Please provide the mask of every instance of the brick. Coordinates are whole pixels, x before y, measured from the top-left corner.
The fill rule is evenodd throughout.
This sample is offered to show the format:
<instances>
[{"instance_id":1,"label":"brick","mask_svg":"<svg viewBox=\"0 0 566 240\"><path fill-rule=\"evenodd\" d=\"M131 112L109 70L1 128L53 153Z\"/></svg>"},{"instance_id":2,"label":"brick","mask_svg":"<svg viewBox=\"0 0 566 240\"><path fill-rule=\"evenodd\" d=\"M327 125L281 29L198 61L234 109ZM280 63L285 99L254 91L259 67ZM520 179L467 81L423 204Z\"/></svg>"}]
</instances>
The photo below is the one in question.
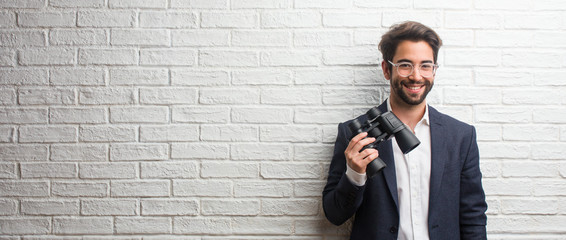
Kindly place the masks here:
<instances>
[{"instance_id":1,"label":"brick","mask_svg":"<svg viewBox=\"0 0 566 240\"><path fill-rule=\"evenodd\" d=\"M111 185L111 196L116 197L168 197L170 194L170 182L167 180L155 180L147 181L149 180L142 181L138 180L134 181L118 180L112 180Z\"/></svg>"},{"instance_id":2,"label":"brick","mask_svg":"<svg viewBox=\"0 0 566 240\"><path fill-rule=\"evenodd\" d=\"M0 49L0 66L14 66L16 63L16 51L13 49ZM1 22L1 18L0 20Z\"/></svg>"},{"instance_id":3,"label":"brick","mask_svg":"<svg viewBox=\"0 0 566 240\"><path fill-rule=\"evenodd\" d=\"M15 200L6 199L2 199L1 201L0 199L0 214L1 216L16 215L16 214L18 211L18 202Z\"/></svg>"},{"instance_id":4,"label":"brick","mask_svg":"<svg viewBox=\"0 0 566 240\"><path fill-rule=\"evenodd\" d=\"M140 29L112 29L110 35L111 33L110 43L116 46L123 45L146 46L168 46L171 42L169 34L166 30Z\"/></svg>"},{"instance_id":5,"label":"brick","mask_svg":"<svg viewBox=\"0 0 566 240\"><path fill-rule=\"evenodd\" d=\"M512 143L514 142L506 143L489 143L479 143L479 149L481 150L483 158L495 158L518 159L525 159L529 158L529 152L531 152L529 145L521 143Z\"/></svg>"},{"instance_id":6,"label":"brick","mask_svg":"<svg viewBox=\"0 0 566 240\"><path fill-rule=\"evenodd\" d=\"M105 0L50 0L49 2L49 6L57 7L62 8L100 8L104 6L105 4Z\"/></svg>"},{"instance_id":7,"label":"brick","mask_svg":"<svg viewBox=\"0 0 566 240\"><path fill-rule=\"evenodd\" d=\"M258 129L256 126L238 125L222 125L218 126L214 125L202 125L201 128L201 139L205 141L224 141L241 142L256 141L258 138Z\"/></svg>"},{"instance_id":8,"label":"brick","mask_svg":"<svg viewBox=\"0 0 566 240\"><path fill-rule=\"evenodd\" d=\"M536 13L528 14L512 13L504 15L504 27L507 29L522 29L520 30L529 29L534 29L538 30L543 29L559 29L563 27L563 25L560 21L556 21L556 19L560 19L561 15L556 13L548 13Z\"/></svg>"},{"instance_id":9,"label":"brick","mask_svg":"<svg viewBox=\"0 0 566 240\"><path fill-rule=\"evenodd\" d=\"M155 106L157 107L110 107L110 122L113 123L164 123L168 122L169 116L169 111L167 107ZM140 116L145 116L141 119Z\"/></svg>"},{"instance_id":10,"label":"brick","mask_svg":"<svg viewBox=\"0 0 566 240\"><path fill-rule=\"evenodd\" d=\"M216 30L206 30L200 29L198 30L174 30L171 32L172 46L228 46L230 41L230 31Z\"/></svg>"},{"instance_id":11,"label":"brick","mask_svg":"<svg viewBox=\"0 0 566 240\"><path fill-rule=\"evenodd\" d=\"M228 72L224 71L199 71L189 70L175 69L171 71L171 85L190 86L225 86L229 85L230 81L230 77Z\"/></svg>"},{"instance_id":12,"label":"brick","mask_svg":"<svg viewBox=\"0 0 566 240\"><path fill-rule=\"evenodd\" d=\"M319 89L315 88L266 88L261 90L261 103L266 104L298 105L316 105L321 103L321 94Z\"/></svg>"},{"instance_id":13,"label":"brick","mask_svg":"<svg viewBox=\"0 0 566 240\"><path fill-rule=\"evenodd\" d=\"M171 8L185 8L194 9L192 8L201 9L223 9L228 8L228 0L176 0L172 0L171 3Z\"/></svg>"},{"instance_id":14,"label":"brick","mask_svg":"<svg viewBox=\"0 0 566 240\"><path fill-rule=\"evenodd\" d=\"M314 126L262 126L260 129L260 137L261 141L266 142L291 142L295 143L302 142L317 142L320 137L320 132L318 128Z\"/></svg>"},{"instance_id":15,"label":"brick","mask_svg":"<svg viewBox=\"0 0 566 240\"><path fill-rule=\"evenodd\" d=\"M154 65L158 66L162 65L185 66L191 66L195 64L197 55L195 51L191 50L179 49L141 49L140 52L140 65Z\"/></svg>"},{"instance_id":16,"label":"brick","mask_svg":"<svg viewBox=\"0 0 566 240\"><path fill-rule=\"evenodd\" d=\"M333 142L330 144L322 145L318 144L314 145L315 144L295 145L294 148L294 154L293 158L297 161L313 161L326 162L332 158L333 148Z\"/></svg>"},{"instance_id":17,"label":"brick","mask_svg":"<svg viewBox=\"0 0 566 240\"><path fill-rule=\"evenodd\" d=\"M49 84L57 86L67 86L71 85L84 86L101 86L105 84L105 74L104 70L100 69L92 69L84 68L86 69L66 68L60 68L56 69L50 69Z\"/></svg>"},{"instance_id":18,"label":"brick","mask_svg":"<svg viewBox=\"0 0 566 240\"><path fill-rule=\"evenodd\" d=\"M49 122L52 123L104 123L108 122L107 111L105 108L101 108L93 107L87 108L81 107L83 108L51 108L49 112Z\"/></svg>"},{"instance_id":19,"label":"brick","mask_svg":"<svg viewBox=\"0 0 566 240\"><path fill-rule=\"evenodd\" d=\"M19 59L18 61L20 65L73 65L75 62L75 49L59 48L48 48L46 49L36 49L20 50L19 55Z\"/></svg>"},{"instance_id":20,"label":"brick","mask_svg":"<svg viewBox=\"0 0 566 240\"><path fill-rule=\"evenodd\" d=\"M110 217L54 217L53 220L53 233L56 234L113 234L113 219Z\"/></svg>"},{"instance_id":21,"label":"brick","mask_svg":"<svg viewBox=\"0 0 566 240\"><path fill-rule=\"evenodd\" d=\"M303 163L262 163L260 175L264 178L269 179L295 179L300 178L304 179L313 178L320 178L322 170L319 164Z\"/></svg>"},{"instance_id":22,"label":"brick","mask_svg":"<svg viewBox=\"0 0 566 240\"><path fill-rule=\"evenodd\" d=\"M160 105L165 104L195 104L197 101L197 89L193 88L173 87L175 88L140 88L140 102L143 104L156 104Z\"/></svg>"},{"instance_id":23,"label":"brick","mask_svg":"<svg viewBox=\"0 0 566 240\"><path fill-rule=\"evenodd\" d=\"M3 161L15 161L19 162L26 161L46 161L48 156L48 146L44 145L26 145L21 144L17 145L0 145L0 158Z\"/></svg>"},{"instance_id":24,"label":"brick","mask_svg":"<svg viewBox=\"0 0 566 240\"><path fill-rule=\"evenodd\" d=\"M314 216L318 215L320 206L320 201L311 199L301 199L291 200L283 199L285 200L277 199L266 199L262 200L261 215L274 216L287 216L291 215L306 216Z\"/></svg>"},{"instance_id":25,"label":"brick","mask_svg":"<svg viewBox=\"0 0 566 240\"><path fill-rule=\"evenodd\" d=\"M504 25L502 16L499 14L477 12L479 13L472 13L456 11L452 11L450 12L446 12L444 21L447 23L446 26L447 28L470 29L495 29L499 28Z\"/></svg>"},{"instance_id":26,"label":"brick","mask_svg":"<svg viewBox=\"0 0 566 240\"><path fill-rule=\"evenodd\" d=\"M21 210L22 214L29 215L45 215L49 216L54 215L54 216L61 215L78 215L80 206L79 200L22 200L21 205Z\"/></svg>"},{"instance_id":27,"label":"brick","mask_svg":"<svg viewBox=\"0 0 566 240\"><path fill-rule=\"evenodd\" d=\"M134 27L137 19L135 11L127 10L98 11L93 10L91 11L78 11L77 25L80 27Z\"/></svg>"},{"instance_id":28,"label":"brick","mask_svg":"<svg viewBox=\"0 0 566 240\"><path fill-rule=\"evenodd\" d=\"M162 215L171 216L193 216L199 214L199 202L196 200L174 199L168 199L164 200L160 199L142 199L141 202L141 208L142 210L141 215L146 216L164 216Z\"/></svg>"},{"instance_id":29,"label":"brick","mask_svg":"<svg viewBox=\"0 0 566 240\"><path fill-rule=\"evenodd\" d=\"M0 15L0 27L5 28L11 27L15 27L16 25L16 14L12 12L1 12Z\"/></svg>"},{"instance_id":30,"label":"brick","mask_svg":"<svg viewBox=\"0 0 566 240\"><path fill-rule=\"evenodd\" d=\"M197 126L187 125L169 125L167 126L144 126L140 127L140 141L145 142L158 142L197 141L199 140L199 131Z\"/></svg>"},{"instance_id":31,"label":"brick","mask_svg":"<svg viewBox=\"0 0 566 240\"><path fill-rule=\"evenodd\" d=\"M137 0L109 0L108 4L110 8L152 8L163 9L167 8L167 0L145 0L141 1Z\"/></svg>"},{"instance_id":32,"label":"brick","mask_svg":"<svg viewBox=\"0 0 566 240\"><path fill-rule=\"evenodd\" d=\"M47 123L47 109L43 108L0 108L0 123L11 124L28 124Z\"/></svg>"},{"instance_id":33,"label":"brick","mask_svg":"<svg viewBox=\"0 0 566 240\"><path fill-rule=\"evenodd\" d=\"M343 224L339 226L332 225L329 221L325 221L324 219L300 219L295 222L295 232L298 234L304 234L308 235L315 234L325 234L334 236L337 235L337 240L341 238L339 236L347 237L350 233L350 230L347 224Z\"/></svg>"},{"instance_id":34,"label":"brick","mask_svg":"<svg viewBox=\"0 0 566 240\"><path fill-rule=\"evenodd\" d=\"M78 59L78 63L82 65L136 65L138 62L138 54L136 50L132 49L79 49Z\"/></svg>"},{"instance_id":35,"label":"brick","mask_svg":"<svg viewBox=\"0 0 566 240\"><path fill-rule=\"evenodd\" d=\"M49 196L49 183L46 181L11 181L8 180L0 182L0 196L3 197L45 197Z\"/></svg>"},{"instance_id":36,"label":"brick","mask_svg":"<svg viewBox=\"0 0 566 240\"><path fill-rule=\"evenodd\" d=\"M333 50L325 50L323 53L323 62L327 65L375 65L379 64L380 54L375 47L363 48L357 48L349 48Z\"/></svg>"},{"instance_id":37,"label":"brick","mask_svg":"<svg viewBox=\"0 0 566 240\"><path fill-rule=\"evenodd\" d=\"M532 144L533 148L533 150L531 150L531 159L550 160L561 160L560 155L562 154L563 155L565 151L564 148L565 144L563 143L534 143L536 144Z\"/></svg>"},{"instance_id":38,"label":"brick","mask_svg":"<svg viewBox=\"0 0 566 240\"><path fill-rule=\"evenodd\" d=\"M253 28L258 26L258 18L256 13L252 12L201 12L201 22L200 26L204 28Z\"/></svg>"},{"instance_id":39,"label":"brick","mask_svg":"<svg viewBox=\"0 0 566 240\"><path fill-rule=\"evenodd\" d=\"M0 70L0 81L2 85L27 85L44 86L49 84L48 79L48 74L47 70L41 69L8 69L6 70Z\"/></svg>"},{"instance_id":40,"label":"brick","mask_svg":"<svg viewBox=\"0 0 566 240\"><path fill-rule=\"evenodd\" d=\"M136 68L121 68L119 69L111 69L109 73L109 79L110 85L121 85L134 86L132 85L141 86L148 85L152 86L161 85L168 85L169 81L169 74L167 69Z\"/></svg>"},{"instance_id":41,"label":"brick","mask_svg":"<svg viewBox=\"0 0 566 240\"><path fill-rule=\"evenodd\" d=\"M251 71L234 71L232 74L232 83L236 85L290 85L292 82L292 78L291 73L287 71L265 70L253 70Z\"/></svg>"},{"instance_id":42,"label":"brick","mask_svg":"<svg viewBox=\"0 0 566 240\"><path fill-rule=\"evenodd\" d=\"M460 49L456 49L452 50L447 50L445 53L445 61L447 66L498 66L502 62L506 62L502 58L499 51L490 49L486 50L477 50L477 49L473 51Z\"/></svg>"},{"instance_id":43,"label":"brick","mask_svg":"<svg viewBox=\"0 0 566 240\"><path fill-rule=\"evenodd\" d=\"M276 9L287 8L291 6L289 5L293 2L289 0L265 0L259 1L255 0L234 0L230 2L233 9Z\"/></svg>"},{"instance_id":44,"label":"brick","mask_svg":"<svg viewBox=\"0 0 566 240\"><path fill-rule=\"evenodd\" d=\"M509 0L494 2L492 2L488 0L477 0L479 1L474 1L474 6L476 9L489 10L495 10L493 9L502 10L534 10L531 5L530 3L520 1L520 2Z\"/></svg>"},{"instance_id":45,"label":"brick","mask_svg":"<svg viewBox=\"0 0 566 240\"><path fill-rule=\"evenodd\" d=\"M295 46L313 47L332 46L350 46L351 42L352 34L347 31L325 31L315 30L317 31L309 30L301 30L295 32L293 41Z\"/></svg>"},{"instance_id":46,"label":"brick","mask_svg":"<svg viewBox=\"0 0 566 240\"><path fill-rule=\"evenodd\" d=\"M96 105L131 104L137 101L137 92L130 88L108 88L84 88L79 90L79 103L85 105Z\"/></svg>"},{"instance_id":47,"label":"brick","mask_svg":"<svg viewBox=\"0 0 566 240\"><path fill-rule=\"evenodd\" d=\"M230 108L221 106L200 106L178 107L174 106L172 109L172 121L178 123L176 122L187 123L226 123L230 118Z\"/></svg>"},{"instance_id":48,"label":"brick","mask_svg":"<svg viewBox=\"0 0 566 240\"><path fill-rule=\"evenodd\" d=\"M448 2L440 0L428 1L420 0L416 0L415 3L415 8L434 9L467 9L473 7L472 2L471 0L463 1L457 3L453 2Z\"/></svg>"},{"instance_id":49,"label":"brick","mask_svg":"<svg viewBox=\"0 0 566 240\"><path fill-rule=\"evenodd\" d=\"M319 189L323 189L326 183L326 181L315 180L313 181L296 181L294 185L294 196L299 197L322 197L322 193ZM318 206L314 208L318 208Z\"/></svg>"},{"instance_id":50,"label":"brick","mask_svg":"<svg viewBox=\"0 0 566 240\"><path fill-rule=\"evenodd\" d=\"M556 103L565 103L566 94L561 91L552 90L532 89L528 91L523 90L519 89L515 90L511 89L509 90L504 90L502 95L504 104L519 105L528 105L532 104L543 105L549 102Z\"/></svg>"},{"instance_id":51,"label":"brick","mask_svg":"<svg viewBox=\"0 0 566 240\"><path fill-rule=\"evenodd\" d=\"M50 218L25 217L19 217L17 218L0 218L0 234L12 235L25 234L50 234Z\"/></svg>"},{"instance_id":52,"label":"brick","mask_svg":"<svg viewBox=\"0 0 566 240\"><path fill-rule=\"evenodd\" d=\"M176 196L201 197L225 197L232 196L232 182L223 180L173 180L173 195Z\"/></svg>"},{"instance_id":53,"label":"brick","mask_svg":"<svg viewBox=\"0 0 566 240\"><path fill-rule=\"evenodd\" d=\"M316 11L266 11L261 13L261 24L262 28L305 28L318 27L322 25L321 19L322 19L320 12Z\"/></svg>"},{"instance_id":54,"label":"brick","mask_svg":"<svg viewBox=\"0 0 566 240\"><path fill-rule=\"evenodd\" d=\"M0 46L7 47L16 47L39 46L46 46L46 37L44 32L40 30L0 30Z\"/></svg>"},{"instance_id":55,"label":"brick","mask_svg":"<svg viewBox=\"0 0 566 240\"><path fill-rule=\"evenodd\" d=\"M563 108L559 107L548 107L544 108L537 108L533 109L533 122L538 123L564 123L565 121L564 115Z\"/></svg>"},{"instance_id":56,"label":"brick","mask_svg":"<svg viewBox=\"0 0 566 240\"><path fill-rule=\"evenodd\" d=\"M502 130L500 125L496 124L475 124L475 126L477 130L477 140L480 141L499 141L501 140L503 135Z\"/></svg>"},{"instance_id":57,"label":"brick","mask_svg":"<svg viewBox=\"0 0 566 240\"><path fill-rule=\"evenodd\" d=\"M502 97L501 91L497 89L481 88L469 88L465 89L459 88L444 88L443 95L443 99L444 103L451 104L496 104L500 103L503 97L503 102L505 102L506 97L504 93Z\"/></svg>"},{"instance_id":58,"label":"brick","mask_svg":"<svg viewBox=\"0 0 566 240\"><path fill-rule=\"evenodd\" d=\"M539 179L541 180L533 181L533 190L534 188L533 196L537 197L538 196L554 196L552 197L560 196L564 196L564 191L563 191L566 187L566 186L563 181L556 179L558 180L550 179Z\"/></svg>"},{"instance_id":59,"label":"brick","mask_svg":"<svg viewBox=\"0 0 566 240\"><path fill-rule=\"evenodd\" d=\"M562 54L554 52L527 51L526 51L504 51L502 54L502 65L509 67L554 67L556 62L560 62L562 58ZM532 61L531 65L523 62L527 60Z\"/></svg>"},{"instance_id":60,"label":"brick","mask_svg":"<svg viewBox=\"0 0 566 240\"><path fill-rule=\"evenodd\" d=\"M74 89L58 88L53 88L47 89L43 88L39 89L35 88L20 88L18 92L19 100L20 105L38 105L42 104L47 105L64 105L75 104L75 93Z\"/></svg>"},{"instance_id":61,"label":"brick","mask_svg":"<svg viewBox=\"0 0 566 240\"><path fill-rule=\"evenodd\" d=\"M258 164L254 163L228 162L206 162L202 163L201 172L201 177L206 178L257 178L259 175L259 168Z\"/></svg>"},{"instance_id":62,"label":"brick","mask_svg":"<svg viewBox=\"0 0 566 240\"><path fill-rule=\"evenodd\" d=\"M412 7L413 5L413 1L407 0L394 1L380 0L354 0L354 6L362 7L367 8L399 8L408 9Z\"/></svg>"},{"instance_id":63,"label":"brick","mask_svg":"<svg viewBox=\"0 0 566 240\"><path fill-rule=\"evenodd\" d=\"M323 126L322 131L322 142L325 143L334 143L336 139L337 134L336 127L335 125L331 126Z\"/></svg>"},{"instance_id":64,"label":"brick","mask_svg":"<svg viewBox=\"0 0 566 240\"><path fill-rule=\"evenodd\" d=\"M89 45L102 45L107 44L107 35L106 31L99 29L54 29L49 32L49 41L51 45L70 45L74 46Z\"/></svg>"},{"instance_id":65,"label":"brick","mask_svg":"<svg viewBox=\"0 0 566 240\"><path fill-rule=\"evenodd\" d=\"M530 196L533 188L532 182L524 179L484 179L482 182L485 192L490 194L492 196Z\"/></svg>"},{"instance_id":66,"label":"brick","mask_svg":"<svg viewBox=\"0 0 566 240\"><path fill-rule=\"evenodd\" d=\"M342 88L340 89L327 89L323 90L322 95L322 99L324 104L333 105L356 104L378 105L380 97L380 92L376 89L346 89Z\"/></svg>"},{"instance_id":67,"label":"brick","mask_svg":"<svg viewBox=\"0 0 566 240\"><path fill-rule=\"evenodd\" d=\"M534 77L533 73L529 72L513 71L500 70L496 71L491 71L488 70L484 71L475 71L475 81L476 85L481 86L508 86L510 81L512 81L514 86L530 86L537 78Z\"/></svg>"},{"instance_id":68,"label":"brick","mask_svg":"<svg viewBox=\"0 0 566 240\"><path fill-rule=\"evenodd\" d=\"M109 184L106 182L76 181L72 182L54 181L53 180L51 189L52 195L56 196L67 197L103 197L108 196L107 191L108 193Z\"/></svg>"},{"instance_id":69,"label":"brick","mask_svg":"<svg viewBox=\"0 0 566 240\"><path fill-rule=\"evenodd\" d=\"M97 125L95 126L81 126L79 129L79 140L82 142L122 142L135 141L136 139L137 128L134 126L105 125Z\"/></svg>"},{"instance_id":70,"label":"brick","mask_svg":"<svg viewBox=\"0 0 566 240\"><path fill-rule=\"evenodd\" d=\"M227 234L231 233L231 226L230 219L226 218L210 217L211 218L193 217L175 217L173 225L173 233L178 234Z\"/></svg>"},{"instance_id":71,"label":"brick","mask_svg":"<svg viewBox=\"0 0 566 240\"><path fill-rule=\"evenodd\" d=\"M140 168L141 178L147 179L151 178L152 179L170 179L195 178L199 176L199 165L195 162L190 162L184 161L182 162L142 162Z\"/></svg>"},{"instance_id":72,"label":"brick","mask_svg":"<svg viewBox=\"0 0 566 240\"><path fill-rule=\"evenodd\" d=\"M530 47L533 43L536 35L529 31L507 31L503 32L494 30L490 30L488 31L476 31L475 36L475 40L478 46L483 47ZM539 43L535 45L540 46Z\"/></svg>"},{"instance_id":73,"label":"brick","mask_svg":"<svg viewBox=\"0 0 566 240\"><path fill-rule=\"evenodd\" d=\"M165 12L159 11L161 12L153 11L146 12L140 12L139 16L140 22L140 27L147 28L197 28L197 17L194 13L190 12L165 11Z\"/></svg>"},{"instance_id":74,"label":"brick","mask_svg":"<svg viewBox=\"0 0 566 240\"><path fill-rule=\"evenodd\" d=\"M0 88L0 105L16 105L17 97L16 91L14 89L8 88Z\"/></svg>"},{"instance_id":75,"label":"brick","mask_svg":"<svg viewBox=\"0 0 566 240\"><path fill-rule=\"evenodd\" d=\"M290 109L286 108L260 108L238 107L240 108L234 107L231 113L233 123L290 123L292 120L292 113Z\"/></svg>"},{"instance_id":76,"label":"brick","mask_svg":"<svg viewBox=\"0 0 566 240\"><path fill-rule=\"evenodd\" d=\"M164 160L168 158L168 144L150 144L128 143L123 144L112 144L110 147L110 161L132 161L155 160Z\"/></svg>"},{"instance_id":77,"label":"brick","mask_svg":"<svg viewBox=\"0 0 566 240\"><path fill-rule=\"evenodd\" d=\"M454 30L450 29L442 30L439 29L437 32L442 38L443 46L466 47L470 47L474 45L474 41L478 42L478 44L485 45L497 44L503 41L489 37L491 36L485 33L489 31L485 31L477 30L479 31L465 30ZM510 40L517 43L524 42L524 40L517 41L516 39ZM493 31L493 33L499 34L501 32Z\"/></svg>"},{"instance_id":78,"label":"brick","mask_svg":"<svg viewBox=\"0 0 566 240\"><path fill-rule=\"evenodd\" d=\"M240 88L201 88L199 102L202 104L246 104L259 103L259 98L260 98L258 89Z\"/></svg>"},{"instance_id":79,"label":"brick","mask_svg":"<svg viewBox=\"0 0 566 240\"><path fill-rule=\"evenodd\" d=\"M354 12L350 13L338 12L324 12L323 15L323 25L326 27L381 27L381 13L372 12L368 13L362 12Z\"/></svg>"},{"instance_id":80,"label":"brick","mask_svg":"<svg viewBox=\"0 0 566 240\"><path fill-rule=\"evenodd\" d=\"M259 65L259 59L258 54L254 51L232 50L203 50L199 52L199 63L201 66L212 67L251 67Z\"/></svg>"},{"instance_id":81,"label":"brick","mask_svg":"<svg viewBox=\"0 0 566 240\"><path fill-rule=\"evenodd\" d=\"M310 124L308 123L327 124L331 123L335 124L346 121L346 120L351 118L353 114L351 110L347 109L332 109L310 108L296 108L294 114L294 121L292 122L299 123L303 123Z\"/></svg>"},{"instance_id":82,"label":"brick","mask_svg":"<svg viewBox=\"0 0 566 240\"><path fill-rule=\"evenodd\" d=\"M287 218L276 218L254 217L233 217L232 220L232 227L233 233L238 234L287 234L287 235L291 234L293 228L293 224L294 220Z\"/></svg>"},{"instance_id":83,"label":"brick","mask_svg":"<svg viewBox=\"0 0 566 240\"><path fill-rule=\"evenodd\" d=\"M94 200L81 200L81 215L88 216L133 216L139 214L137 200L133 199L98 199Z\"/></svg>"},{"instance_id":84,"label":"brick","mask_svg":"<svg viewBox=\"0 0 566 240\"><path fill-rule=\"evenodd\" d=\"M317 51L302 51L304 50L297 51L270 51L261 53L261 65L264 66L318 66L321 62L321 54Z\"/></svg>"},{"instance_id":85,"label":"brick","mask_svg":"<svg viewBox=\"0 0 566 240\"><path fill-rule=\"evenodd\" d=\"M267 31L245 30L237 30L232 32L232 37L231 41L233 46L265 46L282 47L290 45L291 34L289 32L281 31Z\"/></svg>"},{"instance_id":86,"label":"brick","mask_svg":"<svg viewBox=\"0 0 566 240\"><path fill-rule=\"evenodd\" d=\"M18 25L22 27L74 27L76 24L76 12L19 12L18 15Z\"/></svg>"},{"instance_id":87,"label":"brick","mask_svg":"<svg viewBox=\"0 0 566 240\"><path fill-rule=\"evenodd\" d=\"M260 210L260 200L222 200L212 199L210 200L201 200L201 211L203 215L229 216L254 216L259 214Z\"/></svg>"},{"instance_id":88,"label":"brick","mask_svg":"<svg viewBox=\"0 0 566 240\"><path fill-rule=\"evenodd\" d=\"M229 156L229 149L228 145L224 144L206 143L172 143L171 149L171 158L174 159L227 159Z\"/></svg>"},{"instance_id":89,"label":"brick","mask_svg":"<svg viewBox=\"0 0 566 240\"><path fill-rule=\"evenodd\" d=\"M292 183L284 181L273 181L269 180L255 181L248 181L235 182L234 187L234 193L235 197L277 197L275 198L290 197L292 194Z\"/></svg>"},{"instance_id":90,"label":"brick","mask_svg":"<svg viewBox=\"0 0 566 240\"><path fill-rule=\"evenodd\" d=\"M16 164L17 163L9 163L1 162L0 165L0 179L14 179L18 178L18 170ZM1 206L1 202L0 200L0 204ZM1 213L0 211L0 215L2 215Z\"/></svg>"},{"instance_id":91,"label":"brick","mask_svg":"<svg viewBox=\"0 0 566 240\"><path fill-rule=\"evenodd\" d=\"M101 144L59 144L51 146L51 152L50 159L53 161L108 161L108 146Z\"/></svg>"},{"instance_id":92,"label":"brick","mask_svg":"<svg viewBox=\"0 0 566 240\"><path fill-rule=\"evenodd\" d=\"M21 178L76 178L78 173L77 167L75 163L20 163Z\"/></svg>"},{"instance_id":93,"label":"brick","mask_svg":"<svg viewBox=\"0 0 566 240\"><path fill-rule=\"evenodd\" d=\"M303 1L295 2L295 8L322 8L339 9L343 9L348 8L352 6L352 0L333 0L329 1L325 0L307 0Z\"/></svg>"},{"instance_id":94,"label":"brick","mask_svg":"<svg viewBox=\"0 0 566 240\"><path fill-rule=\"evenodd\" d=\"M291 160L291 149L289 145L285 144L275 144L253 143L240 143L231 145L231 159L238 160ZM265 154L267 152L270 154Z\"/></svg>"},{"instance_id":95,"label":"brick","mask_svg":"<svg viewBox=\"0 0 566 240\"><path fill-rule=\"evenodd\" d=\"M379 42L380 37L383 33L382 31L374 30L366 30L360 29L362 30L354 30L354 44L357 45L377 45ZM444 37L442 34L443 38L442 39L444 45Z\"/></svg>"},{"instance_id":96,"label":"brick","mask_svg":"<svg viewBox=\"0 0 566 240\"><path fill-rule=\"evenodd\" d=\"M555 177L559 176L559 164L553 164L537 162L511 161L504 161L501 169L503 177L521 177L525 178L532 177Z\"/></svg>"},{"instance_id":97,"label":"brick","mask_svg":"<svg viewBox=\"0 0 566 240\"><path fill-rule=\"evenodd\" d=\"M475 109L476 120L479 122L504 123L524 123L532 121L532 112L528 109L524 108L510 107L501 108L503 107L480 107ZM536 116L536 114L533 115Z\"/></svg>"},{"instance_id":98,"label":"brick","mask_svg":"<svg viewBox=\"0 0 566 240\"><path fill-rule=\"evenodd\" d=\"M123 162L117 163L112 162L110 163L79 163L79 177L82 179L132 179L138 177L137 170L137 163L127 163Z\"/></svg>"},{"instance_id":99,"label":"brick","mask_svg":"<svg viewBox=\"0 0 566 240\"><path fill-rule=\"evenodd\" d=\"M541 33L536 33L534 36L534 45L540 47L546 47L550 48L555 47L564 47L565 45L564 43L559 40L562 39L566 36L563 33L559 32L539 32Z\"/></svg>"}]
</instances>

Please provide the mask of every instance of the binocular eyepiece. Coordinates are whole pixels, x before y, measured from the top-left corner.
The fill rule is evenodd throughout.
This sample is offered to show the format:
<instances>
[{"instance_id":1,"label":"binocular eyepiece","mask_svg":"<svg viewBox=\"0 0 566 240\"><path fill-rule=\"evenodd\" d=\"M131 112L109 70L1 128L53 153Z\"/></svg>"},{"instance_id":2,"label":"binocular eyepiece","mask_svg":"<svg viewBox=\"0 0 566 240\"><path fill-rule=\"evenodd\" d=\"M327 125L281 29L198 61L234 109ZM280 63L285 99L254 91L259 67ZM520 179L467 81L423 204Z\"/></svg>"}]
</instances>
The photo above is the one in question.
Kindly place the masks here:
<instances>
[{"instance_id":1,"label":"binocular eyepiece","mask_svg":"<svg viewBox=\"0 0 566 240\"><path fill-rule=\"evenodd\" d=\"M404 154L407 154L418 146L420 142L410 129L409 129L392 112L387 112L383 113L378 110L376 106L366 112L368 119L366 122L362 123L358 119L354 119L348 126L352 132L352 137L363 132L368 132L367 137L373 137L377 140L365 146L360 152L368 148L376 148L378 144L389 139L394 136L399 147ZM379 157L369 163L366 169L367 176L371 178L385 167L388 166Z\"/></svg>"}]
</instances>

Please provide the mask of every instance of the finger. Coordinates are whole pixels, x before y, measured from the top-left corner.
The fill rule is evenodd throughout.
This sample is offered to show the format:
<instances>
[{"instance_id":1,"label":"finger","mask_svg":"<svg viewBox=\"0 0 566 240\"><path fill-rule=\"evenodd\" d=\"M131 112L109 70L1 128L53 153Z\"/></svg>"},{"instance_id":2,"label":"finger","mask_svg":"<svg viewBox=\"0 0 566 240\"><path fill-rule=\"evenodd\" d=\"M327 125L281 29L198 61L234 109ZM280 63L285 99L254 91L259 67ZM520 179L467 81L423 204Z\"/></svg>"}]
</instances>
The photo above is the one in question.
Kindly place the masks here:
<instances>
[{"instance_id":1,"label":"finger","mask_svg":"<svg viewBox=\"0 0 566 240\"><path fill-rule=\"evenodd\" d=\"M366 132L362 132L353 137L350 141L348 146L347 147L345 151L347 151L351 150L354 145L356 144L362 139L366 137L368 133Z\"/></svg>"},{"instance_id":2,"label":"finger","mask_svg":"<svg viewBox=\"0 0 566 240\"><path fill-rule=\"evenodd\" d=\"M376 139L372 137L370 137L361 140L352 147L352 151L359 152L363 149L362 148L366 146L371 143L375 142Z\"/></svg>"}]
</instances>

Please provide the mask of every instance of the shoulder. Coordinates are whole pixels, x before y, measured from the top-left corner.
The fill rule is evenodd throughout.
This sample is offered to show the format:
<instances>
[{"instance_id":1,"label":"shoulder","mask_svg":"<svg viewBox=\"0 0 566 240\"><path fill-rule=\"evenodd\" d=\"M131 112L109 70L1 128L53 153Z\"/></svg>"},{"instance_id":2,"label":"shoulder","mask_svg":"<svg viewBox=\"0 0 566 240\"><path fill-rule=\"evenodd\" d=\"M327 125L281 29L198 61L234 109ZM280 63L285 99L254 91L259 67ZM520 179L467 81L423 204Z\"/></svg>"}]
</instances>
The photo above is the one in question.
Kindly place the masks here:
<instances>
[{"instance_id":1,"label":"shoulder","mask_svg":"<svg viewBox=\"0 0 566 240\"><path fill-rule=\"evenodd\" d=\"M446 114L440 112L432 106L429 106L429 115L430 121L432 125L439 125L440 127L452 132L454 134L460 135L464 135L475 134L475 127L469 124L454 118Z\"/></svg>"}]
</instances>

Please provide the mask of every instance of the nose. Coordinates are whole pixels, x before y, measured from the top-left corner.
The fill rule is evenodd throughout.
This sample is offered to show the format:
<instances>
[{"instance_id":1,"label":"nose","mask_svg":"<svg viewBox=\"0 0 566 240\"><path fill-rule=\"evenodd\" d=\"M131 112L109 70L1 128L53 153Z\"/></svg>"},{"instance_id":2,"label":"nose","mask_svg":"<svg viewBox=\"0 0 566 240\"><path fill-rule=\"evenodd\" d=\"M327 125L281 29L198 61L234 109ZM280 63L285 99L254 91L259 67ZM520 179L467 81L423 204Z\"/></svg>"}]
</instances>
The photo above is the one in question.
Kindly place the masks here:
<instances>
[{"instance_id":1,"label":"nose","mask_svg":"<svg viewBox=\"0 0 566 240\"><path fill-rule=\"evenodd\" d=\"M414 65L411 75L409 75L409 78L417 81L421 80L423 78L419 71L419 68L415 66Z\"/></svg>"}]
</instances>

